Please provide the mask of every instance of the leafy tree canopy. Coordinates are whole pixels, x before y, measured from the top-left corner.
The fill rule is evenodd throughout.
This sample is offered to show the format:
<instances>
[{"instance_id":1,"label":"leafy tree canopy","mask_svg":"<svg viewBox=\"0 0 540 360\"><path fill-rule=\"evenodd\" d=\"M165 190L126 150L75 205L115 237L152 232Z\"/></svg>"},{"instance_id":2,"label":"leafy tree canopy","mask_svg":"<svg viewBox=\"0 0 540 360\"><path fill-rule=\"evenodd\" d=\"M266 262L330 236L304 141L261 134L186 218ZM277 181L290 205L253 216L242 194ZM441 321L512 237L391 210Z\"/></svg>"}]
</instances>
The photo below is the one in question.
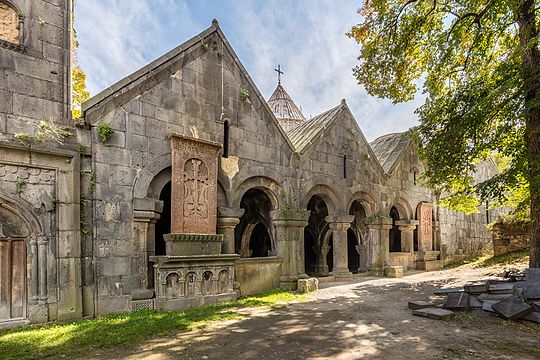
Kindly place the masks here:
<instances>
[{"instance_id":1,"label":"leafy tree canopy","mask_svg":"<svg viewBox=\"0 0 540 360\"><path fill-rule=\"evenodd\" d=\"M539 17L536 0L365 0L359 12L363 20L347 33L361 45L359 65L353 70L358 82L364 85L369 94L390 99L396 103L411 100L420 89L426 94L426 102L417 111L421 124L411 132L420 146L420 152L427 165L425 178L429 186L457 195L452 199L447 199L447 205L472 207L482 199L493 199L504 205L513 205L523 210L530 204L530 199L540 207L540 143L539 64L537 21ZM481 183L475 183L471 177L478 162L485 160L494 153L498 157L501 173ZM540 228L536 227L533 237L538 244L538 254L531 254L531 265L536 260L540 265ZM540 218L540 211L534 211Z\"/></svg>"}]
</instances>

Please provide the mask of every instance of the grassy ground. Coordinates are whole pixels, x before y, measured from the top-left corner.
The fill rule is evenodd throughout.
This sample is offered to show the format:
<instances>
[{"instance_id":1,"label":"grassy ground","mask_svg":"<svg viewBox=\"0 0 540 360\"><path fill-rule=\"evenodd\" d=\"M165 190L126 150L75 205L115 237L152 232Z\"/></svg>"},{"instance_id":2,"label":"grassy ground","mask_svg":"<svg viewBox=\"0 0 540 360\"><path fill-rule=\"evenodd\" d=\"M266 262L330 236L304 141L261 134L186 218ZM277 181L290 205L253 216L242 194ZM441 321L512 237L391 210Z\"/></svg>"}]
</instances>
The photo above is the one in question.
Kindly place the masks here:
<instances>
[{"instance_id":1,"label":"grassy ground","mask_svg":"<svg viewBox=\"0 0 540 360\"><path fill-rule=\"evenodd\" d=\"M529 254L528 250L520 250L497 256L493 256L493 254L487 254L477 255L455 260L448 263L444 268L453 268L466 265L476 268L499 266L509 267L514 266L528 266L529 260Z\"/></svg>"},{"instance_id":2,"label":"grassy ground","mask_svg":"<svg viewBox=\"0 0 540 360\"><path fill-rule=\"evenodd\" d=\"M307 300L307 296L295 294L281 290L272 291L242 298L236 301L195 308L180 312L159 312L147 310L128 313L113 314L89 320L84 320L63 324L51 324L34 327L22 327L4 331L0 331L0 360L14 359L22 360L27 359L61 358L84 354L94 350L100 349L134 345L141 341L193 329L211 321L237 319L243 316L235 310L240 308L251 307L264 307L275 308L291 302Z\"/></svg>"}]
</instances>

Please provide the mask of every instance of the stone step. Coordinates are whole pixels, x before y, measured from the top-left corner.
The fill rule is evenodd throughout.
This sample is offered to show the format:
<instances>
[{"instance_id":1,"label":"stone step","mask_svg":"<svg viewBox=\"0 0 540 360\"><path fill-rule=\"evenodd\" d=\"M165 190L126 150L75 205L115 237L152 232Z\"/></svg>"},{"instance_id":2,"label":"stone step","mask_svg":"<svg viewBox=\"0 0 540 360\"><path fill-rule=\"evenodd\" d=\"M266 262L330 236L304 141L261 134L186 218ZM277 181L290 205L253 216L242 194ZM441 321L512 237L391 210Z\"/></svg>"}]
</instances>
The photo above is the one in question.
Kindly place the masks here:
<instances>
[{"instance_id":1,"label":"stone step","mask_svg":"<svg viewBox=\"0 0 540 360\"><path fill-rule=\"evenodd\" d=\"M434 308L427 308L415 310L413 310L413 315L418 316L439 320L445 320L450 318L454 316L454 312L453 311L432 307Z\"/></svg>"},{"instance_id":2,"label":"stone step","mask_svg":"<svg viewBox=\"0 0 540 360\"><path fill-rule=\"evenodd\" d=\"M435 307L435 304L432 303L427 301L419 300L417 301L409 301L408 304L408 308L412 310L415 310L427 308L431 308Z\"/></svg>"}]
</instances>

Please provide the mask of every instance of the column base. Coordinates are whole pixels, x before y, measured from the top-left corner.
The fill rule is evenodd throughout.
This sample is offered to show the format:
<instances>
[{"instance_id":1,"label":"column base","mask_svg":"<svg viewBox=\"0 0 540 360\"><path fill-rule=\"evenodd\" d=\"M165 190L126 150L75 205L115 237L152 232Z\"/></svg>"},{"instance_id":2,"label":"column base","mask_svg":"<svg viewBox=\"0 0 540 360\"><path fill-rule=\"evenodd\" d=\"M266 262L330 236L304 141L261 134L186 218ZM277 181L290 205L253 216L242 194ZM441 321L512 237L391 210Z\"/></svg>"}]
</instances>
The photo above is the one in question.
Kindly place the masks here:
<instances>
[{"instance_id":1,"label":"column base","mask_svg":"<svg viewBox=\"0 0 540 360\"><path fill-rule=\"evenodd\" d=\"M353 274L347 269L336 269L331 272L330 271L330 275L335 277L337 281L338 280L342 280L351 279Z\"/></svg>"},{"instance_id":2,"label":"column base","mask_svg":"<svg viewBox=\"0 0 540 360\"><path fill-rule=\"evenodd\" d=\"M380 266L369 266L368 269L368 274L371 276L375 276L380 277L384 276L384 267Z\"/></svg>"}]
</instances>

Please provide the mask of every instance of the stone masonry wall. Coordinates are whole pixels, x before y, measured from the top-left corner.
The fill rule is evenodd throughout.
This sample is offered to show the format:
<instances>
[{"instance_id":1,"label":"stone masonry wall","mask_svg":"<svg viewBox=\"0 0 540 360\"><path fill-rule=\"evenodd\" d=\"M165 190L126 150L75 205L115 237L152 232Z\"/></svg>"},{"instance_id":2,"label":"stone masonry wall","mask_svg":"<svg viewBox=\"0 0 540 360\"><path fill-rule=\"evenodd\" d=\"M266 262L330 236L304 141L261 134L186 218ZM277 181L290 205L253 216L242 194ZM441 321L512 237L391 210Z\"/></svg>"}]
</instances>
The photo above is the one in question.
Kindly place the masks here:
<instances>
[{"instance_id":1,"label":"stone masonry wall","mask_svg":"<svg viewBox=\"0 0 540 360\"><path fill-rule=\"evenodd\" d=\"M519 222L508 223L498 222L492 226L494 256L497 256L505 254L513 251L527 249L529 248L530 240L530 224Z\"/></svg>"}]
</instances>

